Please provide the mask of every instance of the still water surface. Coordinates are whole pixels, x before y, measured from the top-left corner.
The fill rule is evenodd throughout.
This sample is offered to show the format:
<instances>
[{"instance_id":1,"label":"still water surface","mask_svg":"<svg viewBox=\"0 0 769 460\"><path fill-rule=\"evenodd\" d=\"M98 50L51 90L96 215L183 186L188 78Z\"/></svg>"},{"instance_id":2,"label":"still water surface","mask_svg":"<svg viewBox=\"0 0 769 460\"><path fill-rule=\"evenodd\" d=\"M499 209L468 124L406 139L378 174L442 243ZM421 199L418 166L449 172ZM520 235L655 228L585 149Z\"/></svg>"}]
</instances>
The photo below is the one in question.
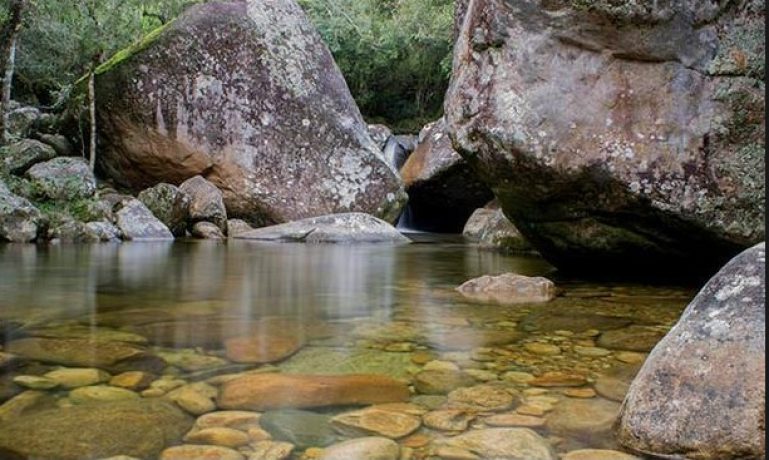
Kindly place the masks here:
<instances>
[{"instance_id":1,"label":"still water surface","mask_svg":"<svg viewBox=\"0 0 769 460\"><path fill-rule=\"evenodd\" d=\"M61 368L100 367L112 376L138 369L173 385L143 383L131 389L139 398L173 398L171 386L203 381L216 391L228 375L255 371L304 374L384 374L408 384L419 428L397 439L410 458L426 458L448 452L440 443L463 432L488 428L526 426L538 432L558 454L581 448L615 448L610 428L627 387L647 353L677 319L695 292L687 287L589 283L560 277L544 260L479 250L455 238L415 235L419 243L405 246L374 245L368 246L190 242L76 246L0 245L0 352L15 355L13 363L6 366L0 353L0 403L15 397L31 384L17 378L22 375L40 376ZM546 276L556 281L559 296L550 303L507 306L467 301L453 288L476 276L506 272ZM112 394L95 403L86 391L60 386L45 390L46 397L18 411L0 410L0 452L8 449L28 455L42 443L63 443L61 433L36 437L36 447L8 446L2 435L3 423L29 424L5 431L36 429L35 417L85 404L110 405ZM456 388L480 386L502 389L515 397L507 407L491 407L482 399L492 397L480 390L464 404L465 414L444 413L456 405L449 393ZM300 443L291 426L269 427L271 436L294 443L293 458L310 457L330 439L320 436ZM228 339L260 335L260 363L247 362L224 349ZM103 342L127 344L156 360L103 357ZM84 448L93 450L95 458L132 452L113 452L104 446L62 447L61 458L78 458ZM335 407L313 410L332 431L329 418L359 408ZM335 427L336 440L348 439L373 427L341 429ZM254 439L236 449L254 455ZM91 438L116 435L96 429ZM113 386L105 377L90 386ZM453 422L440 418L453 414Z\"/></svg>"}]
</instances>

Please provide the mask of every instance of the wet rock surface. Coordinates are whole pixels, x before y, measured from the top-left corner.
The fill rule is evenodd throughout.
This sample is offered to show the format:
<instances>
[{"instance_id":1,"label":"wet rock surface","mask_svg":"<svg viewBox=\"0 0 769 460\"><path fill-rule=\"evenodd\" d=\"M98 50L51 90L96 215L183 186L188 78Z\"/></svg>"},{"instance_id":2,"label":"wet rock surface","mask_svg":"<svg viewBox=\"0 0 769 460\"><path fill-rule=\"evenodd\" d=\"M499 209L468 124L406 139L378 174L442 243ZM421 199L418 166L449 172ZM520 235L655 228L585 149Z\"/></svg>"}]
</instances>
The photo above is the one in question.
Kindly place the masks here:
<instances>
[{"instance_id":1,"label":"wet rock surface","mask_svg":"<svg viewBox=\"0 0 769 460\"><path fill-rule=\"evenodd\" d=\"M494 276L485 276L467 281L456 289L468 298L484 301L494 301L505 304L547 302L555 298L555 285L548 279L541 277L533 278L511 273Z\"/></svg>"},{"instance_id":2,"label":"wet rock surface","mask_svg":"<svg viewBox=\"0 0 769 460\"><path fill-rule=\"evenodd\" d=\"M607 274L710 274L740 250L764 239L764 167L763 23L761 2L747 1L717 7L705 2L678 2L650 5L599 2L515 3L493 0L470 3L458 32L452 77L445 108L449 133L459 151L483 181L494 189L506 214L542 255L561 269L582 273L589 269Z\"/></svg>"},{"instance_id":3,"label":"wet rock surface","mask_svg":"<svg viewBox=\"0 0 769 460\"><path fill-rule=\"evenodd\" d=\"M478 244L481 248L502 250L509 252L532 252L533 248L525 239L514 225L507 218L496 202L494 202L482 208L476 209L466 222L462 233L467 241Z\"/></svg>"},{"instance_id":4,"label":"wet rock surface","mask_svg":"<svg viewBox=\"0 0 769 460\"><path fill-rule=\"evenodd\" d=\"M100 67L96 80L100 134L104 147L99 159L102 170L121 185L138 191L161 182L179 183L200 174L221 189L229 215L260 225L281 223L314 216L342 212L367 212L394 222L406 197L401 182L369 135L368 130L327 47L295 1L256 1L244 2L210 2L189 9L151 39Z\"/></svg>"},{"instance_id":5,"label":"wet rock surface","mask_svg":"<svg viewBox=\"0 0 769 460\"><path fill-rule=\"evenodd\" d=\"M654 349L631 386L623 407L618 432L618 439L625 447L641 453L661 456L692 455L703 458L765 457L765 244L761 243L737 256L712 278L687 308L679 322ZM664 429L658 420L665 420Z\"/></svg>"}]
</instances>

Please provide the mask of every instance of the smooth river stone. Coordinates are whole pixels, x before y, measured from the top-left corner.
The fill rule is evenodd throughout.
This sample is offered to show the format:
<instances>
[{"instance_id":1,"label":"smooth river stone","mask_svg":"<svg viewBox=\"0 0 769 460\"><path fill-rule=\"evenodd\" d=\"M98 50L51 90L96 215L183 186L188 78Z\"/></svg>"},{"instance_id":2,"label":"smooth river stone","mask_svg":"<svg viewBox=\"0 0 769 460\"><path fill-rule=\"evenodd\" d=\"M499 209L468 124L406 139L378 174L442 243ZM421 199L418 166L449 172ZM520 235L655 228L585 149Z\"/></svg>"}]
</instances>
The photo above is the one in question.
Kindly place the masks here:
<instances>
[{"instance_id":1,"label":"smooth river stone","mask_svg":"<svg viewBox=\"0 0 769 460\"><path fill-rule=\"evenodd\" d=\"M228 338L225 342L226 357L231 361L238 363L253 364L261 364L277 362L289 357L295 353L304 346L304 338L295 334L284 334L283 331L277 330L270 334L260 334L253 336Z\"/></svg>"},{"instance_id":2,"label":"smooth river stone","mask_svg":"<svg viewBox=\"0 0 769 460\"><path fill-rule=\"evenodd\" d=\"M62 368L46 373L44 376L56 382L61 386L65 388L74 388L92 385L105 382L109 380L111 375L99 369L91 368Z\"/></svg>"},{"instance_id":3,"label":"smooth river stone","mask_svg":"<svg viewBox=\"0 0 769 460\"><path fill-rule=\"evenodd\" d=\"M448 398L448 406L452 408L481 411L500 411L508 409L520 402L520 398L504 388L490 385L477 385L472 387L460 388L449 393Z\"/></svg>"},{"instance_id":4,"label":"smooth river stone","mask_svg":"<svg viewBox=\"0 0 769 460\"><path fill-rule=\"evenodd\" d=\"M140 398L139 394L126 389L104 385L92 386L80 387L72 390L69 394L69 400L75 404L86 404L128 400Z\"/></svg>"},{"instance_id":5,"label":"smooth river stone","mask_svg":"<svg viewBox=\"0 0 769 460\"><path fill-rule=\"evenodd\" d=\"M505 304L530 303L539 303L548 302L555 297L555 286L553 282L543 277L529 277L513 273L507 273L496 276L484 276L470 280L461 285L456 289L464 296L471 299L486 302L495 302Z\"/></svg>"},{"instance_id":6,"label":"smooth river stone","mask_svg":"<svg viewBox=\"0 0 769 460\"><path fill-rule=\"evenodd\" d=\"M588 383L586 377L582 375L558 371L550 371L552 372L547 372L538 377L528 382L529 385L543 387L577 387L585 385Z\"/></svg>"},{"instance_id":7,"label":"smooth river stone","mask_svg":"<svg viewBox=\"0 0 769 460\"><path fill-rule=\"evenodd\" d=\"M195 444L201 444L214 445L226 447L235 448L248 444L250 440L248 434L242 431L235 429L223 427L213 427L198 430L194 429L184 437L184 442Z\"/></svg>"},{"instance_id":8,"label":"smooth river stone","mask_svg":"<svg viewBox=\"0 0 769 460\"><path fill-rule=\"evenodd\" d=\"M560 460L641 460L641 458L623 452L612 450L588 449L582 449L580 450L570 451L562 456Z\"/></svg>"},{"instance_id":9,"label":"smooth river stone","mask_svg":"<svg viewBox=\"0 0 769 460\"><path fill-rule=\"evenodd\" d=\"M453 458L448 456L441 455L441 450L448 448L457 458L470 459L499 459L522 460L557 460L556 456L548 442L535 432L527 428L491 428L487 429L473 430L449 439L436 441L433 444L439 456Z\"/></svg>"},{"instance_id":10,"label":"smooth river stone","mask_svg":"<svg viewBox=\"0 0 769 460\"><path fill-rule=\"evenodd\" d=\"M163 451L158 460L245 460L245 456L239 452L230 448L220 446L200 445L182 445L168 448Z\"/></svg>"},{"instance_id":11,"label":"smooth river stone","mask_svg":"<svg viewBox=\"0 0 769 460\"><path fill-rule=\"evenodd\" d=\"M252 451L249 456L249 460L285 460L290 457L295 448L293 444L285 442L263 440L251 444Z\"/></svg>"},{"instance_id":12,"label":"smooth river stone","mask_svg":"<svg viewBox=\"0 0 769 460\"><path fill-rule=\"evenodd\" d=\"M10 342L6 347L7 351L29 360L75 367L94 367L113 372L120 372L128 370L138 370L159 373L166 367L165 361L140 347L120 342L91 341L82 339L25 338Z\"/></svg>"},{"instance_id":13,"label":"smooth river stone","mask_svg":"<svg viewBox=\"0 0 769 460\"><path fill-rule=\"evenodd\" d=\"M201 416L196 420L195 427L201 429L215 427L225 427L240 430L247 430L254 427L258 428L261 414L257 412L243 411L219 411L207 413Z\"/></svg>"},{"instance_id":14,"label":"smooth river stone","mask_svg":"<svg viewBox=\"0 0 769 460\"><path fill-rule=\"evenodd\" d=\"M458 388L474 385L476 381L469 375L461 371L439 370L425 370L417 374L414 378L414 386L419 394L436 395L447 394Z\"/></svg>"},{"instance_id":15,"label":"smooth river stone","mask_svg":"<svg viewBox=\"0 0 769 460\"><path fill-rule=\"evenodd\" d=\"M390 439L379 437L363 437L342 442L328 447L323 451L318 460L398 460L400 457L400 446L395 442Z\"/></svg>"},{"instance_id":16,"label":"smooth river stone","mask_svg":"<svg viewBox=\"0 0 769 460\"><path fill-rule=\"evenodd\" d=\"M414 432L421 426L421 419L417 416L373 408L367 408L362 410L340 414L331 419L332 427L341 434L351 437L378 435L395 439L404 437Z\"/></svg>"},{"instance_id":17,"label":"smooth river stone","mask_svg":"<svg viewBox=\"0 0 769 460\"><path fill-rule=\"evenodd\" d=\"M476 416L469 411L452 409L446 410L438 410L427 413L423 417L424 424L431 429L445 431L462 431L466 430L469 424Z\"/></svg>"},{"instance_id":18,"label":"smooth river stone","mask_svg":"<svg viewBox=\"0 0 769 460\"><path fill-rule=\"evenodd\" d=\"M506 413L502 414L499 414L484 418L483 421L486 425L497 427L542 427L545 423L545 419L541 417L537 417L528 415L523 415L515 413Z\"/></svg>"},{"instance_id":19,"label":"smooth river stone","mask_svg":"<svg viewBox=\"0 0 769 460\"><path fill-rule=\"evenodd\" d=\"M554 410L548 414L546 425L553 433L563 436L596 439L610 439L612 427L619 414L620 404L600 398L590 399L566 399L556 405Z\"/></svg>"},{"instance_id":20,"label":"smooth river stone","mask_svg":"<svg viewBox=\"0 0 769 460\"><path fill-rule=\"evenodd\" d=\"M193 420L171 404L163 401L135 399L127 401L100 403L31 412L20 416L0 426L0 458L6 459L25 458L38 458L62 460L77 460L125 455L141 458L156 458L166 445L178 442L192 425Z\"/></svg>"},{"instance_id":21,"label":"smooth river stone","mask_svg":"<svg viewBox=\"0 0 769 460\"><path fill-rule=\"evenodd\" d=\"M218 399L218 406L222 409L239 409L261 411L285 408L307 408L343 405L361 405L407 401L410 395L408 386L404 383L385 376L370 374L344 375L336 376L287 374L256 374L239 377L223 384Z\"/></svg>"}]
</instances>

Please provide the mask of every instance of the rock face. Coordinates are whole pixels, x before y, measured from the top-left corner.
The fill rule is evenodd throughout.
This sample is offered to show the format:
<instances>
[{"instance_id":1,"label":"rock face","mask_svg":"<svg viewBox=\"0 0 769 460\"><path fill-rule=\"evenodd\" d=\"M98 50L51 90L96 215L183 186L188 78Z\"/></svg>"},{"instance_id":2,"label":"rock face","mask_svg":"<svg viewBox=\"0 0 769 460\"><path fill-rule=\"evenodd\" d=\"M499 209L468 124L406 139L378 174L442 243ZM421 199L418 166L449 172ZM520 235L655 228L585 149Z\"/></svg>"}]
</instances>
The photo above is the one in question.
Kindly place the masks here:
<instances>
[{"instance_id":1,"label":"rock face","mask_svg":"<svg viewBox=\"0 0 769 460\"><path fill-rule=\"evenodd\" d=\"M238 239L315 243L410 243L409 239L400 234L393 226L382 220L366 214L358 213L322 216L255 230L234 235Z\"/></svg>"},{"instance_id":2,"label":"rock face","mask_svg":"<svg viewBox=\"0 0 769 460\"><path fill-rule=\"evenodd\" d=\"M478 244L481 248L492 249L498 249L510 252L528 252L533 250L532 246L528 243L515 226L507 218L496 202L492 202L488 205L475 211L467 221L463 230L463 234L466 240Z\"/></svg>"},{"instance_id":3,"label":"rock face","mask_svg":"<svg viewBox=\"0 0 769 460\"><path fill-rule=\"evenodd\" d=\"M447 95L446 118L455 146L496 194L505 212L524 235L550 262L563 269L646 272L713 271L740 250L764 239L764 43L763 2L750 0L728 3L672 1L658 2L563 1L554 2L479 0L470 2L455 49L453 79Z\"/></svg>"},{"instance_id":4,"label":"rock face","mask_svg":"<svg viewBox=\"0 0 769 460\"><path fill-rule=\"evenodd\" d=\"M385 376L364 374L335 376L284 374L266 374L262 375L249 375L224 383L219 395L218 406L223 409L250 410L260 411L287 408L306 408L342 405L351 405L371 404L406 401L409 397L409 390L405 384Z\"/></svg>"},{"instance_id":5,"label":"rock face","mask_svg":"<svg viewBox=\"0 0 769 460\"><path fill-rule=\"evenodd\" d=\"M83 159L71 157L60 157L45 162L36 164L27 171L26 175L39 194L48 199L64 201L86 198L93 196L96 190L96 179L88 165Z\"/></svg>"},{"instance_id":6,"label":"rock face","mask_svg":"<svg viewBox=\"0 0 769 460\"><path fill-rule=\"evenodd\" d=\"M45 225L43 217L39 210L33 206L31 202L10 192L3 182L0 182L0 241L26 243L34 241Z\"/></svg>"},{"instance_id":7,"label":"rock face","mask_svg":"<svg viewBox=\"0 0 769 460\"><path fill-rule=\"evenodd\" d=\"M401 168L401 172L409 198L411 217L410 226L420 230L456 233L461 231L466 221L475 210L490 201L493 197L491 190L479 180L469 166L453 148L446 130L445 120L441 119L425 127L420 135L420 141L416 149Z\"/></svg>"},{"instance_id":8,"label":"rock face","mask_svg":"<svg viewBox=\"0 0 769 460\"><path fill-rule=\"evenodd\" d=\"M547 302L555 298L555 286L553 282L543 277L528 277L512 273L508 273L496 276L483 276L466 282L457 288L460 293L469 298L481 301L492 301L506 304Z\"/></svg>"},{"instance_id":9,"label":"rock face","mask_svg":"<svg viewBox=\"0 0 769 460\"><path fill-rule=\"evenodd\" d=\"M138 399L130 401L103 403L61 408L26 414L0 425L0 457L12 459L19 458L54 458L64 460L78 460L86 458L104 458L116 455L127 455L142 458L157 458L165 445L178 442L192 424L192 419L171 404L157 400L145 400Z\"/></svg>"},{"instance_id":10,"label":"rock face","mask_svg":"<svg viewBox=\"0 0 769 460\"><path fill-rule=\"evenodd\" d=\"M122 53L99 69L96 83L101 144L100 167L116 182L137 191L164 181L176 184L200 174L222 190L229 215L260 225L280 223L329 213L359 211L373 214L394 222L406 198L401 183L374 142L327 47L294 0L213 1L189 8L182 16L128 52Z\"/></svg>"},{"instance_id":11,"label":"rock face","mask_svg":"<svg viewBox=\"0 0 769 460\"><path fill-rule=\"evenodd\" d=\"M187 220L189 215L190 205L190 197L172 184L161 183L153 187L142 191L137 197L152 213L156 217L167 226L174 236L184 236L187 229Z\"/></svg>"},{"instance_id":12,"label":"rock face","mask_svg":"<svg viewBox=\"0 0 769 460\"><path fill-rule=\"evenodd\" d=\"M631 450L660 457L683 456L706 459L735 458L765 458L765 247L763 243L740 254L711 279L687 308L679 322L652 352L631 386L621 412L618 434L619 442Z\"/></svg>"}]
</instances>

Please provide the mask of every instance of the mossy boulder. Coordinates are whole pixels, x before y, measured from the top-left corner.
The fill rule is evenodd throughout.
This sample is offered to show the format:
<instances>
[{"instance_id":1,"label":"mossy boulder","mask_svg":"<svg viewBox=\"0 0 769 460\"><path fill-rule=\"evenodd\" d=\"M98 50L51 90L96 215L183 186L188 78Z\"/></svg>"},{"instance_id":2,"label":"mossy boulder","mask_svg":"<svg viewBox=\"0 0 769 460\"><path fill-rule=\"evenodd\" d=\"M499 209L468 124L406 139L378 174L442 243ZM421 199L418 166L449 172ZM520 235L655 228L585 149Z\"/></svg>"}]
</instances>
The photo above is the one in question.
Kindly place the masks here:
<instances>
[{"instance_id":1,"label":"mossy boulder","mask_svg":"<svg viewBox=\"0 0 769 460\"><path fill-rule=\"evenodd\" d=\"M228 215L261 225L339 212L363 211L393 221L398 215L406 196L397 174L384 161L326 45L294 0L250 0L246 1L217 1L193 6L174 21L128 50L119 53L97 70L96 86L101 146L98 163L103 171L120 185L138 192L161 182L178 184L199 174L222 190Z\"/></svg>"},{"instance_id":2,"label":"mossy boulder","mask_svg":"<svg viewBox=\"0 0 769 460\"><path fill-rule=\"evenodd\" d=\"M59 201L71 201L93 197L96 191L96 178L86 162L82 159L70 157L60 157L41 163L37 163L26 172L26 176L40 199Z\"/></svg>"},{"instance_id":3,"label":"mossy boulder","mask_svg":"<svg viewBox=\"0 0 769 460\"><path fill-rule=\"evenodd\" d=\"M764 239L765 193L763 1L718 2L557 1L544 3L528 1L518 2L473 1L462 25L455 50L453 80L447 95L446 116L454 146L494 192L506 214L526 238L550 261L563 270L599 270L615 276L622 273L710 275L738 252Z\"/></svg>"}]
</instances>

